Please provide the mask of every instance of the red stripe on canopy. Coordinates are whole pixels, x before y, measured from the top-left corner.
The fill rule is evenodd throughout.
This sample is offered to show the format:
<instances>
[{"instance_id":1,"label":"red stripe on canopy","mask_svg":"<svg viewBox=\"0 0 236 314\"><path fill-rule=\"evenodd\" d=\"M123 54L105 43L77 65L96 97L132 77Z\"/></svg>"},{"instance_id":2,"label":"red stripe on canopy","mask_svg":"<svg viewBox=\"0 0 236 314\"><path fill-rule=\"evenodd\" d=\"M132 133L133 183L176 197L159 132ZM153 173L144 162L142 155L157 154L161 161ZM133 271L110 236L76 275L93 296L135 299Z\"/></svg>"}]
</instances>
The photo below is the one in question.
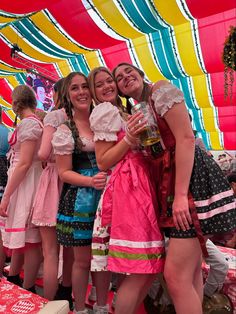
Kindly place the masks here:
<instances>
[{"instance_id":1,"label":"red stripe on canopy","mask_svg":"<svg viewBox=\"0 0 236 314\"><path fill-rule=\"evenodd\" d=\"M3 98L6 101L11 104L12 100L11 95L12 91L8 84L5 80L6 79L0 79L0 94Z\"/></svg>"},{"instance_id":2,"label":"red stripe on canopy","mask_svg":"<svg viewBox=\"0 0 236 314\"><path fill-rule=\"evenodd\" d=\"M3 123L7 125L9 127L13 127L13 122L7 115L4 111L2 111L2 115Z\"/></svg>"},{"instance_id":3,"label":"red stripe on canopy","mask_svg":"<svg viewBox=\"0 0 236 314\"><path fill-rule=\"evenodd\" d=\"M229 10L234 9L236 8L235 0L227 0L225 1L221 0L215 1L209 0L211 1L201 0L185 0L192 15L196 18L200 18L212 15Z\"/></svg>"},{"instance_id":4,"label":"red stripe on canopy","mask_svg":"<svg viewBox=\"0 0 236 314\"><path fill-rule=\"evenodd\" d=\"M218 108L219 122L219 127L221 131L226 132L235 132L236 135L236 106L228 106L226 107L220 107Z\"/></svg>"},{"instance_id":5,"label":"red stripe on canopy","mask_svg":"<svg viewBox=\"0 0 236 314\"><path fill-rule=\"evenodd\" d=\"M25 0L15 1L5 0L1 0L0 7L1 10L12 13L19 14L26 14L32 12L41 10L51 5L51 4L59 2L58 0L41 0L33 1Z\"/></svg>"},{"instance_id":6,"label":"red stripe on canopy","mask_svg":"<svg viewBox=\"0 0 236 314\"><path fill-rule=\"evenodd\" d=\"M234 132L225 132L224 134L223 132L224 148L226 150L235 150L236 146L236 133Z\"/></svg>"},{"instance_id":7,"label":"red stripe on canopy","mask_svg":"<svg viewBox=\"0 0 236 314\"><path fill-rule=\"evenodd\" d=\"M101 50L103 57L108 68L112 69L120 63L123 62L133 63L132 62L126 42L125 42L118 45L104 49ZM112 58L111 56L112 54Z\"/></svg>"},{"instance_id":8,"label":"red stripe on canopy","mask_svg":"<svg viewBox=\"0 0 236 314\"><path fill-rule=\"evenodd\" d=\"M68 6L68 0L61 0L60 2L50 6L49 10L54 17L72 38L74 38L77 42L86 47L93 49L100 49L112 46L122 42L111 37L106 34L97 26L88 13L83 5L81 0L76 0L70 1Z\"/></svg>"},{"instance_id":9,"label":"red stripe on canopy","mask_svg":"<svg viewBox=\"0 0 236 314\"><path fill-rule=\"evenodd\" d=\"M218 73L214 73L210 75L211 79L211 83L213 95L214 103L215 106L218 107L235 106L236 104L236 73L233 73L234 78L234 82L232 88L228 88L228 94L230 94L230 90L232 90L232 101L229 96L225 97L224 94L224 72L220 72Z\"/></svg>"}]
</instances>

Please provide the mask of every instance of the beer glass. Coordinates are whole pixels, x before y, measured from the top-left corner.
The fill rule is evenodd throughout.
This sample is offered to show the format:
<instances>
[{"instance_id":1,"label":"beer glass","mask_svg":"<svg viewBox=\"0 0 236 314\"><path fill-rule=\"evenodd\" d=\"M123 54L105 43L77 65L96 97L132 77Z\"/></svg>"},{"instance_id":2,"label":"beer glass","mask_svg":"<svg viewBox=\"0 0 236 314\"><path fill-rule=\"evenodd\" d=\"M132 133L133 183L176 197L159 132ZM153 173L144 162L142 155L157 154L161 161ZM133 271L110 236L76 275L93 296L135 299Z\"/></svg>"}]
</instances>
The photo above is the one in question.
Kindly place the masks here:
<instances>
[{"instance_id":1,"label":"beer glass","mask_svg":"<svg viewBox=\"0 0 236 314\"><path fill-rule=\"evenodd\" d=\"M144 118L146 121L146 127L143 132L139 133L141 144L144 146L149 146L154 144L160 141L160 135L156 120L153 113L152 109L147 101L143 101L133 106L130 113L134 114L138 112L142 112L144 114Z\"/></svg>"}]
</instances>

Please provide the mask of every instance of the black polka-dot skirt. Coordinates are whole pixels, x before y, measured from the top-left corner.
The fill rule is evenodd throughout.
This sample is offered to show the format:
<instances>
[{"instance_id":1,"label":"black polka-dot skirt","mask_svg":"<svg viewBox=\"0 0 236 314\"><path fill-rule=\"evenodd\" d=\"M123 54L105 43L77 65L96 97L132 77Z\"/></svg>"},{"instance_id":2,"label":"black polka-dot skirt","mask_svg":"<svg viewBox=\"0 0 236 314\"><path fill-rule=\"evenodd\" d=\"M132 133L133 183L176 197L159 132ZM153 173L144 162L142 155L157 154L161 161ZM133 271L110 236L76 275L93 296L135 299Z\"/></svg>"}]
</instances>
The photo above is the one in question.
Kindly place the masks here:
<instances>
[{"instance_id":1,"label":"black polka-dot skirt","mask_svg":"<svg viewBox=\"0 0 236 314\"><path fill-rule=\"evenodd\" d=\"M56 229L58 242L65 247L84 246L90 245L92 241L92 234L95 216L101 194L101 192L91 187L81 187L75 186L68 184L64 184L60 198L57 219ZM94 176L98 172L98 168L92 168L90 169L81 169L80 174L87 176Z\"/></svg>"},{"instance_id":2,"label":"black polka-dot skirt","mask_svg":"<svg viewBox=\"0 0 236 314\"><path fill-rule=\"evenodd\" d=\"M231 188L225 176L218 165L213 158L209 156L196 145L194 163L189 189L192 194L201 228L203 235L210 235L228 232L236 229L236 218L235 199ZM196 232L194 226L191 226L190 230L186 231L177 230L176 228L167 228L165 231L168 236L178 238L187 238L196 236ZM172 215L171 205L167 212L168 217ZM173 200L173 195L169 195L168 198Z\"/></svg>"}]
</instances>

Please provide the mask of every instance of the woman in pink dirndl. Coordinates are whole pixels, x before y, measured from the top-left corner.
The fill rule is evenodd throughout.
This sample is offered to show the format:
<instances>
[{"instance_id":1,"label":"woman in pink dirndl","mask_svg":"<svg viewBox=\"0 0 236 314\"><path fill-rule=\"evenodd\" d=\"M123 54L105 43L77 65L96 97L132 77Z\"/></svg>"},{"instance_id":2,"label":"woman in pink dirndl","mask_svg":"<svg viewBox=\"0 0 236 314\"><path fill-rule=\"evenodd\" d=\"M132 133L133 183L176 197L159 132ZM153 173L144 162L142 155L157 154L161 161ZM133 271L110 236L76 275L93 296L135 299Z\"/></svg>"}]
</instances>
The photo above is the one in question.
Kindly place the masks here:
<instances>
[{"instance_id":1,"label":"woman in pink dirndl","mask_svg":"<svg viewBox=\"0 0 236 314\"><path fill-rule=\"evenodd\" d=\"M67 117L64 108L61 108L61 95L64 78L61 78L54 86L54 102L55 106L53 111L47 113L44 119L44 124L42 140L38 154L41 160L46 164L43 170L35 196L33 208L32 223L39 227L42 240L42 244L44 260L43 267L44 289L44 297L50 300L54 300L58 285L59 244L58 243L56 233L56 221L58 209L60 193L61 193L62 183L59 177L51 142L54 134L58 127L66 121ZM72 308L72 298L71 273L73 261L73 252L71 248L63 249L63 255L67 256L66 261L63 256L63 281L59 288L57 295L57 298L68 299Z\"/></svg>"},{"instance_id":2,"label":"woman in pink dirndl","mask_svg":"<svg viewBox=\"0 0 236 314\"><path fill-rule=\"evenodd\" d=\"M145 127L145 123L140 123L135 132L125 132L127 126L130 130L142 118L142 114L137 114L128 120L124 117L122 105L117 95L117 90L115 82L109 70L103 67L92 70L89 76L89 80L91 92L97 104L90 117L91 128L94 133L95 149L98 166L102 170L111 171L110 177L103 194L94 227L92 251L92 270L102 271L107 270L126 275L117 292L116 307L116 313L125 314L135 313L146 294L156 274L162 273L164 264L164 242L163 237L158 226L156 204L152 186L151 177L148 161L144 154L138 149L137 140L138 134ZM108 253L108 257L104 258Z\"/></svg>"},{"instance_id":3,"label":"woman in pink dirndl","mask_svg":"<svg viewBox=\"0 0 236 314\"><path fill-rule=\"evenodd\" d=\"M15 88L12 93L12 105L13 111L20 117L21 122L16 128L11 138L10 144L12 149L11 164L8 173L8 182L0 206L0 215L6 217L5 226L2 233L4 247L9 251L17 252L24 252L24 278L23 287L28 290L35 291L34 285L38 270L39 265L41 261L41 247L40 249L41 240L38 228L33 225L30 218L34 197L42 170L42 164L38 157L37 153L40 146L43 126L35 114L37 102L33 90L29 87L25 85L20 85Z\"/></svg>"}]
</instances>

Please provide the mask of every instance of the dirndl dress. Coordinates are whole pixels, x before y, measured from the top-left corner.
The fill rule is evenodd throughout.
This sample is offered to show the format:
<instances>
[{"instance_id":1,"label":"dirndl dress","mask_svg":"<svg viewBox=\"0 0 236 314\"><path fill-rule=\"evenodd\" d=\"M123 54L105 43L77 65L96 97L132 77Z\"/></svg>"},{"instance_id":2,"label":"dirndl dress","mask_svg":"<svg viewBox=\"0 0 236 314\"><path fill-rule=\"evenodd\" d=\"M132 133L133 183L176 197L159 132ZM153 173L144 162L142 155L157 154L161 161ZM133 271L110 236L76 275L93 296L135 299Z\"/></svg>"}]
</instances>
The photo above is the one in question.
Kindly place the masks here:
<instances>
[{"instance_id":1,"label":"dirndl dress","mask_svg":"<svg viewBox=\"0 0 236 314\"><path fill-rule=\"evenodd\" d=\"M90 245L92 241L92 233L96 211L101 194L101 192L91 187L77 186L66 183L64 182L59 202L56 229L58 242L65 247L86 246ZM84 145L81 152L75 148L75 136L70 128L59 127L54 134L52 142L55 155L68 155L72 154L73 171L85 176L93 176L99 172L96 161L93 141L80 137ZM70 126L68 122L68 127Z\"/></svg>"},{"instance_id":2,"label":"dirndl dress","mask_svg":"<svg viewBox=\"0 0 236 314\"><path fill-rule=\"evenodd\" d=\"M156 190L161 210L161 218L160 222L165 229L166 234L171 237L178 238L188 238L198 236L200 240L202 235L210 235L228 232L236 228L236 220L235 201L232 189L217 163L201 149L197 146L195 147L194 162L189 188L189 197L190 213L193 220L193 224L190 229L185 231L176 229L173 223L172 216L172 204L174 197L175 171L175 139L163 116L172 106L177 105L184 100L182 92L170 83L153 92L152 101L149 106L153 106L162 140L165 146L165 150L161 149L159 143L159 150L156 148L156 158L153 162L153 170L157 175L157 188Z\"/></svg>"},{"instance_id":3,"label":"dirndl dress","mask_svg":"<svg viewBox=\"0 0 236 314\"><path fill-rule=\"evenodd\" d=\"M91 271L97 271L108 270L113 272L129 274L152 274L163 272L165 257L165 248L164 239L158 225L158 216L155 197L153 187L150 178L149 163L143 153L136 149L130 150L126 154L111 171L110 177L106 186L99 205L93 231ZM102 103L95 107L90 117L90 122L91 128L94 132L94 141L103 140L109 142L117 142L122 140L125 134L124 129L124 122L121 117L118 109L110 103Z\"/></svg>"},{"instance_id":4,"label":"dirndl dress","mask_svg":"<svg viewBox=\"0 0 236 314\"><path fill-rule=\"evenodd\" d=\"M39 233L39 229L32 224L30 214L32 209L34 197L42 171L42 164L38 157L37 153L41 143L42 129L43 127L41 122L33 115L23 119L19 125L18 125L13 134L11 144L12 149L11 162L8 172L8 178L11 179L16 166L20 159L20 150L21 144L25 141L35 141L36 145L33 157L32 163L25 176L20 183L11 196L7 211L8 216L5 220L5 225L2 231L3 246L10 250L15 249L24 249L27 243L35 244L41 242L41 238Z\"/></svg>"},{"instance_id":5,"label":"dirndl dress","mask_svg":"<svg viewBox=\"0 0 236 314\"><path fill-rule=\"evenodd\" d=\"M32 223L38 226L56 227L56 220L58 209L59 199L62 187L62 183L58 175L57 166L56 167L55 156L51 150L46 166L43 170L38 186L35 196L34 203L32 211ZM47 113L44 119L44 128L48 126L52 127L56 130L59 126L67 120L67 117L65 113L64 109L60 109Z\"/></svg>"}]
</instances>

